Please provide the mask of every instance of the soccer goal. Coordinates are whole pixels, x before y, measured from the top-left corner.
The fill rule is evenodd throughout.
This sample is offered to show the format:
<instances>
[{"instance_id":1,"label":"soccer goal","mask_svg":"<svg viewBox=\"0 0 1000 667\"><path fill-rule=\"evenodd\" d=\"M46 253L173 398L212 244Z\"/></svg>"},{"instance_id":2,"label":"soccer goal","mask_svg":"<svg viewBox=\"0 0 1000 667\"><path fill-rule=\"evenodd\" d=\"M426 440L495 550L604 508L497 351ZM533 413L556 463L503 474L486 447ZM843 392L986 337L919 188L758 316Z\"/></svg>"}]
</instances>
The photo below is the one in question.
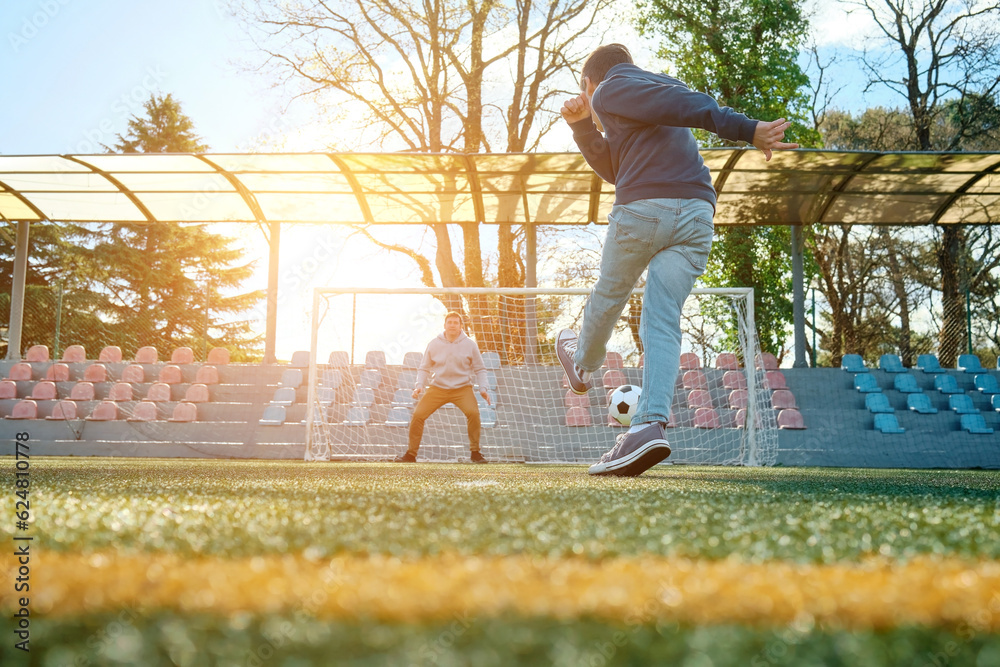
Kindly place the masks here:
<instances>
[{"instance_id":1,"label":"soccer goal","mask_svg":"<svg viewBox=\"0 0 1000 667\"><path fill-rule=\"evenodd\" d=\"M416 372L428 341L442 333L445 312L462 312L466 333L477 341L487 368L489 403L480 401L482 453L491 461L536 463L591 463L612 446L624 428L608 414L610 392L624 384L641 385L643 356L638 334L643 290L635 289L610 341L604 366L594 376L594 387L583 397L569 392L554 350L554 337L563 327L578 330L589 289L403 288L317 288L313 296L305 460L386 460L406 450ZM677 377L668 432L673 451L670 463L730 465L773 465L777 455L777 425L763 368L753 317L753 291L748 289L696 289L687 301L682 317L683 339L681 369ZM419 459L433 461L468 461L467 421L456 407L447 405L426 421Z\"/></svg>"}]
</instances>

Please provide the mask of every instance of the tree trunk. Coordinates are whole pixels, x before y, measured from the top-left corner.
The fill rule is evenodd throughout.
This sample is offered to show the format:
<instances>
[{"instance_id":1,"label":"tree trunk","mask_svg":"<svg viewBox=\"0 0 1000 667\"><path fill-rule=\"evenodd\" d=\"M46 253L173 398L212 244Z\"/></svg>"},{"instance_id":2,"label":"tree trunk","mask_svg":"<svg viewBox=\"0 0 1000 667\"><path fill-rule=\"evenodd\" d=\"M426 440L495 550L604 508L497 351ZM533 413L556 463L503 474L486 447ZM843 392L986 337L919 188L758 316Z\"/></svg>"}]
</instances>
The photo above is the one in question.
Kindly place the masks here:
<instances>
[{"instance_id":1,"label":"tree trunk","mask_svg":"<svg viewBox=\"0 0 1000 667\"><path fill-rule=\"evenodd\" d=\"M883 226L878 232L885 247L889 269L890 280L899 308L900 325L899 340L899 351L903 367L912 367L911 331L910 322L910 307L904 279L896 251L891 236Z\"/></svg>"},{"instance_id":2,"label":"tree trunk","mask_svg":"<svg viewBox=\"0 0 1000 667\"><path fill-rule=\"evenodd\" d=\"M961 273L960 259L965 243L965 229L957 225L948 225L943 227L941 244L938 250L938 262L941 275L942 305L943 312L938 349L939 363L946 368L956 368L958 351L966 332L966 324L962 290L963 277Z\"/></svg>"}]
</instances>

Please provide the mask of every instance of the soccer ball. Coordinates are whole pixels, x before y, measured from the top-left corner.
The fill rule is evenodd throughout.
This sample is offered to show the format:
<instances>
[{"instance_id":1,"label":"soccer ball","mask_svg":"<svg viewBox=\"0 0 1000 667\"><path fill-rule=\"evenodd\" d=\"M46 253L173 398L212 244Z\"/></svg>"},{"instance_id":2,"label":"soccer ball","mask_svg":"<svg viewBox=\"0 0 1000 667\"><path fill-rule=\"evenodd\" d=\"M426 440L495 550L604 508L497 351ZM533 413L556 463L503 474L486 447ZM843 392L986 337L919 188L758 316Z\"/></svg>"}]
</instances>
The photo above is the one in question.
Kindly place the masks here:
<instances>
[{"instance_id":1,"label":"soccer ball","mask_svg":"<svg viewBox=\"0 0 1000 667\"><path fill-rule=\"evenodd\" d=\"M636 411L641 393L641 387L634 385L622 385L615 389L611 394L609 400L609 414L620 423L628 427Z\"/></svg>"}]
</instances>

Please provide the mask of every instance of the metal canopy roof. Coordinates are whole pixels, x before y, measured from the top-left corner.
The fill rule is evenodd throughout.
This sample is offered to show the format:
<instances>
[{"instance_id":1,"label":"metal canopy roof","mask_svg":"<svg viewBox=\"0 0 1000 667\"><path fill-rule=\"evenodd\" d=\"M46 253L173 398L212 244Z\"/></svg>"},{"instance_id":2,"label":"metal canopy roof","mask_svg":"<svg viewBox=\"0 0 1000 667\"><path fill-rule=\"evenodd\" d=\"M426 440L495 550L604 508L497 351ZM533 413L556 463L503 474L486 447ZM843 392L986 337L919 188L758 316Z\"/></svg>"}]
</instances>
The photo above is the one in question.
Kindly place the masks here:
<instances>
[{"instance_id":1,"label":"metal canopy roof","mask_svg":"<svg viewBox=\"0 0 1000 667\"><path fill-rule=\"evenodd\" d=\"M15 221L134 222L261 222L406 224L449 223L577 224L604 223L614 197L614 188L597 177L578 153L490 154L310 153L302 154L123 154L0 156L0 219ZM839 152L819 150L778 151L769 163L753 149L706 149L700 152L711 170L720 199L715 224L877 224L910 225L967 223L984 224L1000 221L1000 153Z\"/></svg>"}]
</instances>

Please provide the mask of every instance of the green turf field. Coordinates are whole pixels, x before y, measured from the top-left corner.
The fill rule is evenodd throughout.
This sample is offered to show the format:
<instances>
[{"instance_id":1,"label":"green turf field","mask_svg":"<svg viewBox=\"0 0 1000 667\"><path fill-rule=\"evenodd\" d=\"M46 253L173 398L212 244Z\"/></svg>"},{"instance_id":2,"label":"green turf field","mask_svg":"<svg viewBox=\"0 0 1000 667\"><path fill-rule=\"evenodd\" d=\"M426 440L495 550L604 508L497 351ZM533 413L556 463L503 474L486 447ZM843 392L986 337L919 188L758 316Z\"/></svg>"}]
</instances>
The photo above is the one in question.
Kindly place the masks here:
<instances>
[{"instance_id":1,"label":"green turf field","mask_svg":"<svg viewBox=\"0 0 1000 667\"><path fill-rule=\"evenodd\" d=\"M1000 474L994 471L900 471L837 469L660 467L636 479L590 478L582 466L454 465L49 458L31 460L33 614L30 663L13 647L11 615L4 613L0 663L50 665L314 665L820 665L1000 665ZM13 459L3 459L5 488L13 489ZM0 597L6 611L16 607L10 582ZM2 526L8 545L15 530L10 520Z\"/></svg>"}]
</instances>

